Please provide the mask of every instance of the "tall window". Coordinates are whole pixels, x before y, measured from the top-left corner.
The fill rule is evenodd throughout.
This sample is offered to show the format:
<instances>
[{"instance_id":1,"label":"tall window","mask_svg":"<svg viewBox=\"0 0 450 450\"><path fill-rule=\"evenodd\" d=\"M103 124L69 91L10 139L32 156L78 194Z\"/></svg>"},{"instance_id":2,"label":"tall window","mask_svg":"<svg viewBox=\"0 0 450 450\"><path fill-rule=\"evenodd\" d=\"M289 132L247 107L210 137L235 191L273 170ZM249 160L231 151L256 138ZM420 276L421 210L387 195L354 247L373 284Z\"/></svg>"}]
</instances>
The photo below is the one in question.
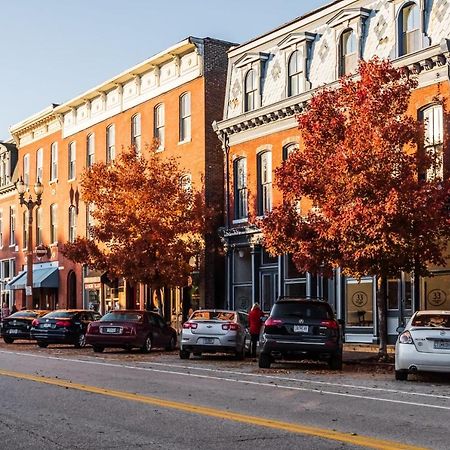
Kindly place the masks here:
<instances>
[{"instance_id":1,"label":"tall window","mask_svg":"<svg viewBox=\"0 0 450 450\"><path fill-rule=\"evenodd\" d=\"M154 137L158 140L159 144L159 149L164 149L165 133L165 119L164 104L160 104L155 107L154 112Z\"/></svg>"},{"instance_id":2,"label":"tall window","mask_svg":"<svg viewBox=\"0 0 450 450\"><path fill-rule=\"evenodd\" d=\"M56 204L52 204L51 206L50 204L50 242L52 243L56 243L57 241L57 206Z\"/></svg>"},{"instance_id":3,"label":"tall window","mask_svg":"<svg viewBox=\"0 0 450 450\"><path fill-rule=\"evenodd\" d=\"M422 113L424 125L424 149L427 154L432 155L436 157L436 163L427 170L427 179L431 179L438 178L443 179L443 110L442 105L433 105L433 106L426 108Z\"/></svg>"},{"instance_id":4,"label":"tall window","mask_svg":"<svg viewBox=\"0 0 450 450\"><path fill-rule=\"evenodd\" d=\"M52 180L56 180L58 176L58 146L56 142L55 142L51 144L51 162L50 179Z\"/></svg>"},{"instance_id":5,"label":"tall window","mask_svg":"<svg viewBox=\"0 0 450 450\"><path fill-rule=\"evenodd\" d=\"M0 249L3 248L3 210L0 209Z\"/></svg>"},{"instance_id":6,"label":"tall window","mask_svg":"<svg viewBox=\"0 0 450 450\"><path fill-rule=\"evenodd\" d=\"M10 174L9 163L10 162L9 158L5 157L7 155L3 155L3 156L0 160L0 185L5 185L9 183Z\"/></svg>"},{"instance_id":7,"label":"tall window","mask_svg":"<svg viewBox=\"0 0 450 450\"><path fill-rule=\"evenodd\" d=\"M28 212L27 210L23 212L23 247L24 249L28 249L28 238L29 240L28 231Z\"/></svg>"},{"instance_id":8,"label":"tall window","mask_svg":"<svg viewBox=\"0 0 450 450\"><path fill-rule=\"evenodd\" d=\"M134 146L136 152L139 153L141 152L141 115L139 114L135 114L131 119L131 142L132 146Z\"/></svg>"},{"instance_id":9,"label":"tall window","mask_svg":"<svg viewBox=\"0 0 450 450\"><path fill-rule=\"evenodd\" d=\"M354 32L351 28L342 33L341 37L340 46L340 75L347 75L353 73L357 68L358 58L356 37Z\"/></svg>"},{"instance_id":10,"label":"tall window","mask_svg":"<svg viewBox=\"0 0 450 450\"><path fill-rule=\"evenodd\" d=\"M76 144L75 142L71 142L69 143L68 152L68 180L72 180L76 178Z\"/></svg>"},{"instance_id":11,"label":"tall window","mask_svg":"<svg viewBox=\"0 0 450 450\"><path fill-rule=\"evenodd\" d=\"M10 232L9 245L12 246L16 244L16 236L15 238L16 230L16 224L15 207L11 205L10 210L9 230Z\"/></svg>"},{"instance_id":12,"label":"tall window","mask_svg":"<svg viewBox=\"0 0 450 450\"><path fill-rule=\"evenodd\" d=\"M37 150L36 157L36 181L39 180L42 182L43 178L43 149L41 148Z\"/></svg>"},{"instance_id":13,"label":"tall window","mask_svg":"<svg viewBox=\"0 0 450 450\"><path fill-rule=\"evenodd\" d=\"M247 212L247 165L246 158L238 158L234 163L234 182L235 190L234 194L235 200L235 218L240 219L247 218L248 213Z\"/></svg>"},{"instance_id":14,"label":"tall window","mask_svg":"<svg viewBox=\"0 0 450 450\"><path fill-rule=\"evenodd\" d=\"M23 180L25 184L25 185L29 186L30 182L30 156L29 154L25 154L23 158Z\"/></svg>"},{"instance_id":15,"label":"tall window","mask_svg":"<svg viewBox=\"0 0 450 450\"><path fill-rule=\"evenodd\" d=\"M259 154L258 159L258 211L259 215L263 215L272 209L272 156L270 151L266 151Z\"/></svg>"},{"instance_id":16,"label":"tall window","mask_svg":"<svg viewBox=\"0 0 450 450\"><path fill-rule=\"evenodd\" d=\"M87 136L87 167L91 167L95 162L95 135L92 133Z\"/></svg>"},{"instance_id":17,"label":"tall window","mask_svg":"<svg viewBox=\"0 0 450 450\"><path fill-rule=\"evenodd\" d=\"M289 59L288 66L288 96L292 96L300 94L300 84L302 73L302 66L301 55L299 51L294 51L291 55Z\"/></svg>"},{"instance_id":18,"label":"tall window","mask_svg":"<svg viewBox=\"0 0 450 450\"><path fill-rule=\"evenodd\" d=\"M187 174L182 176L180 181L182 189L185 191L190 191L192 188L192 178L191 174Z\"/></svg>"},{"instance_id":19,"label":"tall window","mask_svg":"<svg viewBox=\"0 0 450 450\"><path fill-rule=\"evenodd\" d=\"M252 69L247 72L244 85L245 87L245 92L244 107L245 111L253 111L256 107L256 95L257 93L255 75L255 71Z\"/></svg>"},{"instance_id":20,"label":"tall window","mask_svg":"<svg viewBox=\"0 0 450 450\"><path fill-rule=\"evenodd\" d=\"M299 148L298 144L296 143L289 143L283 147L283 160L286 160L293 152Z\"/></svg>"},{"instance_id":21,"label":"tall window","mask_svg":"<svg viewBox=\"0 0 450 450\"><path fill-rule=\"evenodd\" d=\"M421 46L420 45L421 34L420 29L420 11L418 5L412 2L404 6L400 12L399 18L399 22L400 56L419 50Z\"/></svg>"},{"instance_id":22,"label":"tall window","mask_svg":"<svg viewBox=\"0 0 450 450\"><path fill-rule=\"evenodd\" d=\"M69 209L69 242L74 242L76 238L77 233L76 232L76 218L77 220L76 214L76 210L75 206L70 206Z\"/></svg>"},{"instance_id":23,"label":"tall window","mask_svg":"<svg viewBox=\"0 0 450 450\"><path fill-rule=\"evenodd\" d=\"M107 127L106 132L106 158L107 162L112 162L115 158L115 125L111 125Z\"/></svg>"},{"instance_id":24,"label":"tall window","mask_svg":"<svg viewBox=\"0 0 450 450\"><path fill-rule=\"evenodd\" d=\"M179 106L179 112L180 116L179 120L180 124L179 123L180 129L180 141L187 141L191 139L191 96L189 92L180 95Z\"/></svg>"},{"instance_id":25,"label":"tall window","mask_svg":"<svg viewBox=\"0 0 450 450\"><path fill-rule=\"evenodd\" d=\"M40 245L43 243L42 238L42 209L43 208L39 207L36 210L36 245Z\"/></svg>"}]
</instances>

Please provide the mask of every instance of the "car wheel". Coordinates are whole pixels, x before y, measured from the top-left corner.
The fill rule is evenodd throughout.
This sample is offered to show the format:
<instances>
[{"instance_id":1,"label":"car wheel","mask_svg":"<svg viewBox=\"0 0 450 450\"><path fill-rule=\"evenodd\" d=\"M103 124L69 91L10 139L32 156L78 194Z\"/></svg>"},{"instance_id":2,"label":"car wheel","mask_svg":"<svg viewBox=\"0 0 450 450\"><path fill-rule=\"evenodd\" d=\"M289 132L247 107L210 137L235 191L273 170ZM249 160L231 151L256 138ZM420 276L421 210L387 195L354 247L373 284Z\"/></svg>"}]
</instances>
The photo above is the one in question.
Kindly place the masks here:
<instances>
[{"instance_id":1,"label":"car wheel","mask_svg":"<svg viewBox=\"0 0 450 450\"><path fill-rule=\"evenodd\" d=\"M395 379L399 381L406 381L408 377L408 372L403 370L396 370L395 373Z\"/></svg>"},{"instance_id":2,"label":"car wheel","mask_svg":"<svg viewBox=\"0 0 450 450\"><path fill-rule=\"evenodd\" d=\"M147 336L144 342L144 344L140 349L142 353L148 353L151 351L152 347L152 342L150 334L149 336Z\"/></svg>"},{"instance_id":3,"label":"car wheel","mask_svg":"<svg viewBox=\"0 0 450 450\"><path fill-rule=\"evenodd\" d=\"M3 339L6 344L12 344L14 341L15 340L9 337L4 337Z\"/></svg>"},{"instance_id":4,"label":"car wheel","mask_svg":"<svg viewBox=\"0 0 450 450\"><path fill-rule=\"evenodd\" d=\"M86 341L85 334L83 333L78 337L78 341L74 344L75 348L82 348L86 346Z\"/></svg>"},{"instance_id":5,"label":"car wheel","mask_svg":"<svg viewBox=\"0 0 450 450\"><path fill-rule=\"evenodd\" d=\"M104 347L100 346L93 346L93 351L97 353L100 353L104 351Z\"/></svg>"},{"instance_id":6,"label":"car wheel","mask_svg":"<svg viewBox=\"0 0 450 450\"><path fill-rule=\"evenodd\" d=\"M270 368L271 364L271 358L269 354L264 353L260 353L258 361L258 364L260 368Z\"/></svg>"},{"instance_id":7,"label":"car wheel","mask_svg":"<svg viewBox=\"0 0 450 450\"><path fill-rule=\"evenodd\" d=\"M44 342L37 342L37 345L41 348L47 348L48 346L48 344Z\"/></svg>"},{"instance_id":8,"label":"car wheel","mask_svg":"<svg viewBox=\"0 0 450 450\"><path fill-rule=\"evenodd\" d=\"M342 370L342 353L339 352L339 353L332 354L328 362L330 370Z\"/></svg>"},{"instance_id":9,"label":"car wheel","mask_svg":"<svg viewBox=\"0 0 450 450\"><path fill-rule=\"evenodd\" d=\"M170 339L169 344L165 347L166 351L171 351L175 350L176 346L176 340L174 336L173 335Z\"/></svg>"},{"instance_id":10,"label":"car wheel","mask_svg":"<svg viewBox=\"0 0 450 450\"><path fill-rule=\"evenodd\" d=\"M181 360L182 359L189 359L190 355L190 352L189 352L185 350L180 350L179 355Z\"/></svg>"}]
</instances>

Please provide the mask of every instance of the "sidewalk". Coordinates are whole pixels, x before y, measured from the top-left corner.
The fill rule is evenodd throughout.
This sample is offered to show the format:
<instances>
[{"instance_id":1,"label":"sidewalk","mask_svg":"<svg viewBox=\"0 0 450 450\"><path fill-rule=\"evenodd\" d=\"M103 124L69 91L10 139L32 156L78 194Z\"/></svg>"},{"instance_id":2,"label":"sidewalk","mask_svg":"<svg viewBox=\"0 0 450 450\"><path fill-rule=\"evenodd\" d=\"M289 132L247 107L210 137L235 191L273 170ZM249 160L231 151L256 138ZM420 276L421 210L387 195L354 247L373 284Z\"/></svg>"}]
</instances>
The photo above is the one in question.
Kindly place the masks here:
<instances>
[{"instance_id":1,"label":"sidewalk","mask_svg":"<svg viewBox=\"0 0 450 450\"><path fill-rule=\"evenodd\" d=\"M378 344L353 344L347 343L344 344L343 359L344 363L349 364L370 364L386 366L393 366L394 363L395 347L394 345L388 345L387 347L388 355L390 359L390 362L378 362Z\"/></svg>"}]
</instances>

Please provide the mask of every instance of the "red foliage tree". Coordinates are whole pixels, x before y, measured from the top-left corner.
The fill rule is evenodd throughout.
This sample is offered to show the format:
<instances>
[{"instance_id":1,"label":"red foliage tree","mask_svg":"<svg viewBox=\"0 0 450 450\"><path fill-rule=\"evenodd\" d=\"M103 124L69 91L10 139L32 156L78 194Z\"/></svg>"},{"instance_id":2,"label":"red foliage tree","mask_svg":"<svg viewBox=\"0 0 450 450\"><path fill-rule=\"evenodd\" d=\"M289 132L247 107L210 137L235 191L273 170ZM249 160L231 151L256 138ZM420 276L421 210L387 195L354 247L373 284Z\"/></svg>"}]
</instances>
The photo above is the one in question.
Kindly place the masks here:
<instances>
[{"instance_id":1,"label":"red foliage tree","mask_svg":"<svg viewBox=\"0 0 450 450\"><path fill-rule=\"evenodd\" d=\"M184 286L191 271L189 263L191 257L197 257L203 246L203 238L207 216L203 200L203 192L182 186L181 180L184 173L180 168L176 159L164 157L152 148L144 155L137 154L131 147L119 155L113 163L96 163L82 175L81 186L81 199L90 206L93 223L88 237L79 237L73 242L67 242L62 249L63 254L73 261L87 265L91 268L108 272L110 277L122 277L133 283L141 282L148 284L157 290L164 286Z\"/></svg>"},{"instance_id":2,"label":"red foliage tree","mask_svg":"<svg viewBox=\"0 0 450 450\"><path fill-rule=\"evenodd\" d=\"M380 333L380 357L386 357L387 332L386 323L386 277L398 277L400 271L413 272L417 275L427 275L429 264L445 265L444 254L450 233L449 221L445 205L449 191L449 182L436 177L425 179L419 175L418 166L424 170L437 164L437 155L424 155L416 150L421 125L406 114L412 89L416 87L416 81L392 66L390 62L376 59L360 63L357 77L343 77L337 89L324 88L314 95L307 109L298 119L303 141L303 147L291 155L276 172L277 183L283 194L283 202L261 222L266 249L275 254L291 253L298 270L331 275L333 269L340 267L343 274L359 278L364 275L376 276L378 281L377 300L378 321ZM298 207L298 200L307 197L315 207L303 215Z\"/></svg>"}]
</instances>

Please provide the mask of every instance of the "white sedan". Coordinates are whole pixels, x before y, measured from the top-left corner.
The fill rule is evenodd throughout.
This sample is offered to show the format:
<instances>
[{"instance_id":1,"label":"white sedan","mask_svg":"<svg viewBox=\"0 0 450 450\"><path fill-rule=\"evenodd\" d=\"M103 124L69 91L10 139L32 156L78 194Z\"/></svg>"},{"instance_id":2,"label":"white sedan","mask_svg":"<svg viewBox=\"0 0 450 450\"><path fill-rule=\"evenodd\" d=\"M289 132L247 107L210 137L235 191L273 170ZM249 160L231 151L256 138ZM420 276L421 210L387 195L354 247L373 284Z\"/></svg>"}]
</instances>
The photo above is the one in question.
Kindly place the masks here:
<instances>
[{"instance_id":1,"label":"white sedan","mask_svg":"<svg viewBox=\"0 0 450 450\"><path fill-rule=\"evenodd\" d=\"M395 356L395 376L396 380L407 380L408 374L420 371L437 372L450 372L450 311L436 310L426 310L422 311L417 311L408 322L405 328L399 327L398 331L400 332L396 343Z\"/></svg>"}]
</instances>

